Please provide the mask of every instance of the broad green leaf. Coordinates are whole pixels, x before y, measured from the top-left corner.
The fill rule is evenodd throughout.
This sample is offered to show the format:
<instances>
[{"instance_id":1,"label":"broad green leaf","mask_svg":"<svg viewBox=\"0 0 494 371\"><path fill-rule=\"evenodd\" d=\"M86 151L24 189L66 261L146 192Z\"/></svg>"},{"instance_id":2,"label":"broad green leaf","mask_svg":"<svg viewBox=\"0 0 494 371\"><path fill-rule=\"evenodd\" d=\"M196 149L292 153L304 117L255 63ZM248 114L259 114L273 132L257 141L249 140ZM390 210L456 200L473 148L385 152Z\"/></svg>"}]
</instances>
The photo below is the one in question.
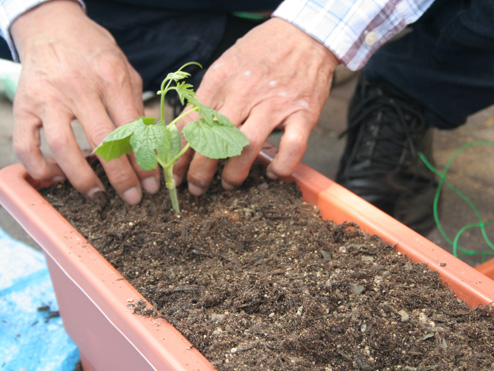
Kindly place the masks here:
<instances>
[{"instance_id":1,"label":"broad green leaf","mask_svg":"<svg viewBox=\"0 0 494 371\"><path fill-rule=\"evenodd\" d=\"M141 117L140 120L146 125L154 125L155 121L156 123L156 118L152 117ZM137 121L139 121L138 119Z\"/></svg>"},{"instance_id":2,"label":"broad green leaf","mask_svg":"<svg viewBox=\"0 0 494 371\"><path fill-rule=\"evenodd\" d=\"M166 128L161 120L157 125L139 125L135 130L130 140L130 145L132 146L138 165L144 170L150 170L156 168L157 164L157 152L158 147L167 141L166 134Z\"/></svg>"},{"instance_id":3,"label":"broad green leaf","mask_svg":"<svg viewBox=\"0 0 494 371\"><path fill-rule=\"evenodd\" d=\"M218 124L226 126L234 126L234 124L225 116L219 113L215 110L199 103L195 104L199 109L198 114L199 112L199 116L203 116L205 121L211 124Z\"/></svg>"},{"instance_id":4,"label":"broad green leaf","mask_svg":"<svg viewBox=\"0 0 494 371\"><path fill-rule=\"evenodd\" d=\"M168 163L180 152L181 148L181 134L177 127L174 125L169 128L170 136L170 144L167 162Z\"/></svg>"},{"instance_id":5,"label":"broad green leaf","mask_svg":"<svg viewBox=\"0 0 494 371\"><path fill-rule=\"evenodd\" d=\"M183 132L186 139L194 150L209 158L216 159L221 159L240 155L244 147L249 144L247 137L239 129L234 126L226 126L208 122L202 118L197 121L191 122L184 127Z\"/></svg>"},{"instance_id":6,"label":"broad green leaf","mask_svg":"<svg viewBox=\"0 0 494 371\"><path fill-rule=\"evenodd\" d=\"M137 126L142 125L143 119L144 118L140 118L133 122L127 124L116 129L111 133L103 140L93 152L100 156L107 162L111 160L119 157L124 154L128 154L132 152L132 148L130 144L130 139L134 132Z\"/></svg>"}]
</instances>

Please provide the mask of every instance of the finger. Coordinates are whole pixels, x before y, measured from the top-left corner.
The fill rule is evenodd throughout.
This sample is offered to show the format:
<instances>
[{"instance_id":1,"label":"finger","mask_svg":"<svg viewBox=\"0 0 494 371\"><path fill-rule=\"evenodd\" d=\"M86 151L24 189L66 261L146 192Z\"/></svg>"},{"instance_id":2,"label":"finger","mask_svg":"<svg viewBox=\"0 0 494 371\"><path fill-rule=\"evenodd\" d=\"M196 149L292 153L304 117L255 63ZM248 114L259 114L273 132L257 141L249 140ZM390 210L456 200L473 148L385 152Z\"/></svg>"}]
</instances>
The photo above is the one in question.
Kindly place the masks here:
<instances>
[{"instance_id":1,"label":"finger","mask_svg":"<svg viewBox=\"0 0 494 371\"><path fill-rule=\"evenodd\" d=\"M184 153L173 166L173 174L176 185L178 185L182 183L186 176L189 168L189 165L195 153L192 149L190 149ZM182 136L183 141L182 142L182 148L185 141Z\"/></svg>"},{"instance_id":2,"label":"finger","mask_svg":"<svg viewBox=\"0 0 494 371\"><path fill-rule=\"evenodd\" d=\"M142 82L139 76L130 66L124 76L120 76L118 71L107 72L112 78L105 82L104 87L104 102L113 121L117 127L134 121L143 115L144 110L142 99ZM140 181L142 186L147 192L152 194L157 192L160 186L159 171L157 167L155 170L147 171L142 170L137 163L133 153L129 158L130 163Z\"/></svg>"},{"instance_id":3,"label":"finger","mask_svg":"<svg viewBox=\"0 0 494 371\"><path fill-rule=\"evenodd\" d=\"M91 196L97 191L105 190L103 185L89 165L79 148L71 128L72 115L60 109L47 109L42 117L46 140L54 159L58 164L74 187L84 195Z\"/></svg>"},{"instance_id":4,"label":"finger","mask_svg":"<svg viewBox=\"0 0 494 371\"><path fill-rule=\"evenodd\" d=\"M65 175L59 166L53 161L44 157L40 149L40 135L39 131L41 126L41 120L33 114L24 112L17 112L14 108L15 118L15 124L13 134L13 148L14 152L32 178L41 181L60 181L65 179Z\"/></svg>"},{"instance_id":5,"label":"finger","mask_svg":"<svg viewBox=\"0 0 494 371\"><path fill-rule=\"evenodd\" d=\"M79 119L83 127L91 149L93 149L102 142L105 137L113 131L115 127L100 99L87 93L81 100L76 115ZM101 159L102 166L103 166L110 182L116 191L124 201L130 204L137 204L142 199L142 192L139 179L131 165L127 156L122 156L108 162Z\"/></svg>"},{"instance_id":6,"label":"finger","mask_svg":"<svg viewBox=\"0 0 494 371\"><path fill-rule=\"evenodd\" d=\"M283 113L276 109L273 110L272 105L267 101L253 108L249 116L241 128L241 129L248 139L249 143L243 150L241 155L229 159L226 164L222 174L222 184L225 189L233 189L239 187L247 177L251 167L267 138L273 129L281 123L284 119Z\"/></svg>"},{"instance_id":7,"label":"finger","mask_svg":"<svg viewBox=\"0 0 494 371\"><path fill-rule=\"evenodd\" d=\"M187 177L188 185L189 192L195 196L199 196L205 193L208 188L217 169L218 161L216 160L210 159L196 152L192 161L191 161Z\"/></svg>"},{"instance_id":8,"label":"finger","mask_svg":"<svg viewBox=\"0 0 494 371\"><path fill-rule=\"evenodd\" d=\"M279 150L272 162L267 168L267 176L273 179L288 176L293 173L301 160L307 149L307 145L311 131L315 125L305 112L300 111L293 114L286 119L284 123L284 133L281 138Z\"/></svg>"}]
</instances>

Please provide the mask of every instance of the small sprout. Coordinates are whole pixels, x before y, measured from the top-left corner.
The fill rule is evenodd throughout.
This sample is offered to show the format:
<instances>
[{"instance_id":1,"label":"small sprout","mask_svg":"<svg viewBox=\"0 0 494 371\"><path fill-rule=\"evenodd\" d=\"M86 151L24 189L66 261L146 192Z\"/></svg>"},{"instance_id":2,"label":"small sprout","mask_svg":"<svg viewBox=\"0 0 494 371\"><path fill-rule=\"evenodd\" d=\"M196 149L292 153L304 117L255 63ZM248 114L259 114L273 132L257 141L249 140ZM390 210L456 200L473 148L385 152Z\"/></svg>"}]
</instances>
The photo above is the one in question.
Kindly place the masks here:
<instances>
[{"instance_id":1,"label":"small sprout","mask_svg":"<svg viewBox=\"0 0 494 371\"><path fill-rule=\"evenodd\" d=\"M197 152L211 159L223 159L240 155L243 149L249 142L246 136L225 116L211 108L201 104L193 89L192 85L182 81L191 75L182 69L193 64L200 66L197 62L189 62L175 72L168 74L161 84L161 88L157 93L160 97L161 118L156 122L156 118L143 117L116 129L106 137L93 152L108 161L133 152L136 158L137 164L144 170L151 170L156 168L158 164L164 169L166 185L169 190L174 212L178 214L180 211L173 173L173 166L179 159L191 147ZM165 122L164 115L165 95L171 91L176 91L182 103L190 108L169 123ZM195 121L190 122L184 127L182 133L188 143L181 149L181 135L176 126L177 122L193 112L198 112L199 118Z\"/></svg>"}]
</instances>

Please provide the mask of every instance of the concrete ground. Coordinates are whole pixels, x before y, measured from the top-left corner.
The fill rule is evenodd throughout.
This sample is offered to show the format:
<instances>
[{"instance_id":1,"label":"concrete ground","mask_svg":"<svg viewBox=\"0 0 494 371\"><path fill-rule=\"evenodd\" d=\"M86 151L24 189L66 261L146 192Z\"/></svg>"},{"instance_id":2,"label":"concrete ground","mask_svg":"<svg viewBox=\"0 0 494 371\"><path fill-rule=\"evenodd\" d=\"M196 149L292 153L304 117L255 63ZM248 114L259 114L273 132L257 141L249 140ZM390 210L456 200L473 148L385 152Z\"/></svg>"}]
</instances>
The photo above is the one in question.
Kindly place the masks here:
<instances>
[{"instance_id":1,"label":"concrete ground","mask_svg":"<svg viewBox=\"0 0 494 371\"><path fill-rule=\"evenodd\" d=\"M349 76L348 80L335 87L316 127L311 136L307 152L302 161L332 179L337 170L340 155L344 147L344 140L339 140L338 135L345 129L348 103L356 84L356 76ZM476 146L463 151L452 164L447 175L450 182L468 197L477 208L484 221L494 221L494 146ZM434 155L437 167L442 170L455 150L464 144L476 141L494 141L494 105L470 117L467 124L457 130L448 132L435 131ZM479 222L477 216L468 204L449 189L445 189L443 195L443 207L441 223L446 234L451 240L463 226ZM12 131L13 123L12 104L8 99L0 97L0 169L17 161L12 151ZM25 233L5 210L0 208L0 227L6 231L14 238L36 247L35 242ZM459 240L462 247L476 251L491 250L478 229L468 229ZM427 237L432 241L447 250L452 251L451 246L436 227ZM465 256L463 260L474 266L482 262L478 256ZM86 145L81 130L76 124L75 129L82 145ZM494 243L494 225L487 228L487 234ZM269 138L273 143L278 144L280 134L274 134ZM348 71L340 69L338 77L347 76Z\"/></svg>"}]
</instances>

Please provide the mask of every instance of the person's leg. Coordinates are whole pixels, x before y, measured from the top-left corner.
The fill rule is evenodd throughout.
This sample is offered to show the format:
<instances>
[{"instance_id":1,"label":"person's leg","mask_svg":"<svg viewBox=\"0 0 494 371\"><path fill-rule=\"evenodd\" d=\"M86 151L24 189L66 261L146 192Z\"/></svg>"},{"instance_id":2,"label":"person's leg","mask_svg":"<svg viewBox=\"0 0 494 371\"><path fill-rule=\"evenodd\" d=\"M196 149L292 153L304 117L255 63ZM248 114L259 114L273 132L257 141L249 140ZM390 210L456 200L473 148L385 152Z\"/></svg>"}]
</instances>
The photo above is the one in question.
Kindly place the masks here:
<instances>
[{"instance_id":1,"label":"person's leg","mask_svg":"<svg viewBox=\"0 0 494 371\"><path fill-rule=\"evenodd\" d=\"M131 0L112 1L106 0L86 0L87 10L90 17L111 32L131 63L142 76L144 90L156 91L166 74L176 70L189 61L199 62L206 68L227 48L233 44L235 40L260 22L241 19L231 15L231 10L252 10L261 5L260 2L239 1L234 3L237 8L232 9L232 2L213 1L204 1L184 0L180 2L149 0L145 1ZM196 75L191 82L197 87L202 74L197 74L198 70L191 67L188 71ZM262 6L275 8L279 1L264 1Z\"/></svg>"},{"instance_id":2,"label":"person's leg","mask_svg":"<svg viewBox=\"0 0 494 371\"><path fill-rule=\"evenodd\" d=\"M111 1L90 0L86 2L88 16L108 30L115 38L118 44L133 66L141 76L144 90L157 91L163 78L169 73L176 70L189 61L194 61L205 64L222 38L226 22L226 13L214 13L202 14L198 12L181 12L164 9L147 7L140 5L118 3Z\"/></svg>"},{"instance_id":3,"label":"person's leg","mask_svg":"<svg viewBox=\"0 0 494 371\"><path fill-rule=\"evenodd\" d=\"M388 43L375 54L364 69L364 76L371 82L386 81L423 105L425 118L429 125L440 128L451 129L463 124L468 116L494 103L494 0L484 0L462 1L456 0L436 0L429 10L412 27L412 32L395 42Z\"/></svg>"},{"instance_id":4,"label":"person's leg","mask_svg":"<svg viewBox=\"0 0 494 371\"><path fill-rule=\"evenodd\" d=\"M12 55L7 43L4 39L0 39L0 58L3 59L12 61L13 60Z\"/></svg>"},{"instance_id":5,"label":"person's leg","mask_svg":"<svg viewBox=\"0 0 494 371\"><path fill-rule=\"evenodd\" d=\"M467 116L494 103L494 3L490 0L481 0L466 2L454 0L437 0L421 19L413 25L412 32L382 47L368 63L349 109L349 128L347 132L347 143L336 179L341 184L424 235L434 226L432 205L437 185L436 177L429 171L416 154L422 151L430 160L432 156L432 127L453 129L466 121Z\"/></svg>"}]
</instances>

